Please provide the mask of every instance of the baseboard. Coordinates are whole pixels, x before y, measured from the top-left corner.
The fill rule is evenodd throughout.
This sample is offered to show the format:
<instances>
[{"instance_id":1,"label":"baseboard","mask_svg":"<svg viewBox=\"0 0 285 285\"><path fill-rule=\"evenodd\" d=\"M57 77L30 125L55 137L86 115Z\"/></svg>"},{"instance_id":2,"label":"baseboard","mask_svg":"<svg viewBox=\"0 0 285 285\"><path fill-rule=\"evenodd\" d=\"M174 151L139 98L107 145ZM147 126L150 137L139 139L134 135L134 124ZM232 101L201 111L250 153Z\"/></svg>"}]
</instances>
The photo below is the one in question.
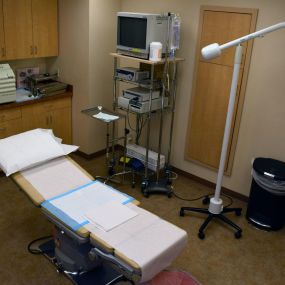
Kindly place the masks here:
<instances>
[{"instance_id":1,"label":"baseboard","mask_svg":"<svg viewBox=\"0 0 285 285\"><path fill-rule=\"evenodd\" d=\"M182 175L193 180L198 182L204 185L213 189L214 191L216 184L200 177L196 176L178 168L174 167L173 166L173 171L180 175ZM248 197L242 194L236 192L224 187L222 187L222 192L230 196L238 199L242 201L248 202Z\"/></svg>"},{"instance_id":2,"label":"baseboard","mask_svg":"<svg viewBox=\"0 0 285 285\"><path fill-rule=\"evenodd\" d=\"M98 151L94 153L88 154L85 153L81 151L77 150L75 153L75 154L80 156L88 160L90 160L96 158L105 154L106 152L106 150L104 149L99 151Z\"/></svg>"},{"instance_id":3,"label":"baseboard","mask_svg":"<svg viewBox=\"0 0 285 285\"><path fill-rule=\"evenodd\" d=\"M213 189L214 191L216 184L200 177L194 175L178 168L174 167L173 166L173 171L180 175L182 175L193 180ZM242 201L248 202L248 197L242 194L236 192L224 187L222 187L222 192L230 196L238 199ZM76 151L75 153L86 159L91 159L96 158L105 154L106 150L104 149L91 154L84 154L86 153L80 151ZM123 146L117 144L115 147L116 150L123 150Z\"/></svg>"},{"instance_id":4,"label":"baseboard","mask_svg":"<svg viewBox=\"0 0 285 285\"><path fill-rule=\"evenodd\" d=\"M90 160L106 154L106 149L101 149L103 150L100 150L96 152L89 154L87 154L79 150L78 150L74 153L88 160ZM123 150L123 146L117 144L117 145L114 146L114 147L116 151L120 150L121 151ZM110 146L109 153L111 153L111 148Z\"/></svg>"}]
</instances>

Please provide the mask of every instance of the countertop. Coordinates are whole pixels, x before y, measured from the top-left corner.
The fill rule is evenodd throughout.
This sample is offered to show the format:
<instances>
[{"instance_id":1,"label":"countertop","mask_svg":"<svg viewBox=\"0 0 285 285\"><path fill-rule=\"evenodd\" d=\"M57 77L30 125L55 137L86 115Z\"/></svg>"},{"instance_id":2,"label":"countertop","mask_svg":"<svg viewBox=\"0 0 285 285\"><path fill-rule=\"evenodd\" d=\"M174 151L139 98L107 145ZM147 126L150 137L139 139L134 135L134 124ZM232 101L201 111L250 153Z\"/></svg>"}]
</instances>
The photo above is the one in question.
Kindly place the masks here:
<instances>
[{"instance_id":1,"label":"countertop","mask_svg":"<svg viewBox=\"0 0 285 285\"><path fill-rule=\"evenodd\" d=\"M38 97L31 96L30 92L26 90L22 89L18 89L17 92L16 97L16 101L14 102L0 104L0 111L6 109L14 108L29 104L33 104L46 101L62 98L67 97L71 97L72 95L72 86L68 84L67 91L64 92L59 94L46 96L46 95Z\"/></svg>"}]
</instances>

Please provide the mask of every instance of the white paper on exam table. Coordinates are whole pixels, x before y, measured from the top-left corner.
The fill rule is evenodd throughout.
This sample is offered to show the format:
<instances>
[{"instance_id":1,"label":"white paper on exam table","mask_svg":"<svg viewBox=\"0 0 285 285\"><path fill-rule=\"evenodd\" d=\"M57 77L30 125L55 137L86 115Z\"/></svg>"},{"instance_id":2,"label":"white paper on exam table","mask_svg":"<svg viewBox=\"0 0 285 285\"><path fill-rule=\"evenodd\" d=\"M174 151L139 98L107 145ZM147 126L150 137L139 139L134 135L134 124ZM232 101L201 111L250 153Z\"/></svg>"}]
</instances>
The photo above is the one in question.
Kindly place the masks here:
<instances>
[{"instance_id":1,"label":"white paper on exam table","mask_svg":"<svg viewBox=\"0 0 285 285\"><path fill-rule=\"evenodd\" d=\"M46 200L50 199L63 193L67 191L67 189L74 189L80 186L88 183L92 181L85 173L79 170L77 166L73 164L70 160L65 157L62 157L49 161L43 164L23 171L21 173L34 187L43 197Z\"/></svg>"},{"instance_id":2,"label":"white paper on exam table","mask_svg":"<svg viewBox=\"0 0 285 285\"><path fill-rule=\"evenodd\" d=\"M115 201L122 204L127 203L133 200L133 198L118 191L98 181L93 181L87 185L83 185L77 189L72 190L52 199L47 201L75 221L79 223L83 223L87 221L86 217L86 213L90 212L94 209L112 201Z\"/></svg>"},{"instance_id":3,"label":"white paper on exam table","mask_svg":"<svg viewBox=\"0 0 285 285\"><path fill-rule=\"evenodd\" d=\"M112 201L93 209L90 212L86 213L86 216L89 221L105 231L109 231L118 226L135 217L135 216L139 214L137 213L126 206L114 201Z\"/></svg>"},{"instance_id":4,"label":"white paper on exam table","mask_svg":"<svg viewBox=\"0 0 285 285\"><path fill-rule=\"evenodd\" d=\"M142 277L140 283L150 279L158 272L169 266L173 259L178 256L187 243L187 233L183 230L153 214L131 203L126 206L138 213L139 214L127 222L107 232L103 231L90 223L84 227L97 237L105 242L127 257L135 262L140 266L142 273Z\"/></svg>"}]
</instances>

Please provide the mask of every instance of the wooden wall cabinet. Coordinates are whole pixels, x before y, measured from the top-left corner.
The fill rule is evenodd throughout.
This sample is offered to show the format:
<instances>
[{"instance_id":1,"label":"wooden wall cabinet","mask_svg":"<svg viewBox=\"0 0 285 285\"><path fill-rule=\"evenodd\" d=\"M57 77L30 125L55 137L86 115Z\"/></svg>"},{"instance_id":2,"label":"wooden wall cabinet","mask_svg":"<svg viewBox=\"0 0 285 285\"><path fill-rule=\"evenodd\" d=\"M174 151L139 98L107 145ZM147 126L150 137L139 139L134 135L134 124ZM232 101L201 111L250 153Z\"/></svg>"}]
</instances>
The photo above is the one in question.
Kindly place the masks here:
<instances>
[{"instance_id":1,"label":"wooden wall cabinet","mask_svg":"<svg viewBox=\"0 0 285 285\"><path fill-rule=\"evenodd\" d=\"M33 30L34 57L43 57L58 56L58 23L57 4L57 0L32 0L32 10Z\"/></svg>"},{"instance_id":2,"label":"wooden wall cabinet","mask_svg":"<svg viewBox=\"0 0 285 285\"><path fill-rule=\"evenodd\" d=\"M60 99L50 100L46 102L39 103L28 105L22 107L22 127L23 131L25 131L37 128L43 128L52 129L55 135L63 139L63 142L67 144L72 144L71 129L71 98L62 98Z\"/></svg>"},{"instance_id":3,"label":"wooden wall cabinet","mask_svg":"<svg viewBox=\"0 0 285 285\"><path fill-rule=\"evenodd\" d=\"M2 17L2 20L0 24L0 30L1 60L22 59L26 58L43 57L55 56L58 55L58 29L57 0L0 0L0 21Z\"/></svg>"}]
</instances>

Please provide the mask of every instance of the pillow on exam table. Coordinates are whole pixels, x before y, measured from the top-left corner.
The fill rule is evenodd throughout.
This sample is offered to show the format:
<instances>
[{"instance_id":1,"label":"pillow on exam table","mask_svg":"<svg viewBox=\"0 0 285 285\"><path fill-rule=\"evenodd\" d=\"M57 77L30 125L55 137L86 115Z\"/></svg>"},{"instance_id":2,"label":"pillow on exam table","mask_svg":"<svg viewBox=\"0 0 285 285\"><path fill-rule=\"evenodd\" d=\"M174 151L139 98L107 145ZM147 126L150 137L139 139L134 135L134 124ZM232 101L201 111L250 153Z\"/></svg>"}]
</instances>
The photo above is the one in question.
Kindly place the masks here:
<instances>
[{"instance_id":1,"label":"pillow on exam table","mask_svg":"<svg viewBox=\"0 0 285 285\"><path fill-rule=\"evenodd\" d=\"M4 171L7 176L19 171L39 164L55 158L66 155L78 149L78 146L73 146L61 144L61 139L54 136L52 130L38 129L33 130L29 131L5 138L6 139L0 139L0 168Z\"/></svg>"}]
</instances>

